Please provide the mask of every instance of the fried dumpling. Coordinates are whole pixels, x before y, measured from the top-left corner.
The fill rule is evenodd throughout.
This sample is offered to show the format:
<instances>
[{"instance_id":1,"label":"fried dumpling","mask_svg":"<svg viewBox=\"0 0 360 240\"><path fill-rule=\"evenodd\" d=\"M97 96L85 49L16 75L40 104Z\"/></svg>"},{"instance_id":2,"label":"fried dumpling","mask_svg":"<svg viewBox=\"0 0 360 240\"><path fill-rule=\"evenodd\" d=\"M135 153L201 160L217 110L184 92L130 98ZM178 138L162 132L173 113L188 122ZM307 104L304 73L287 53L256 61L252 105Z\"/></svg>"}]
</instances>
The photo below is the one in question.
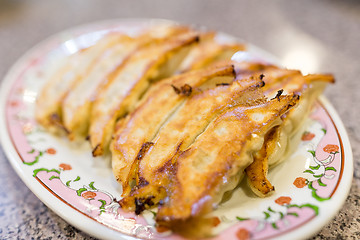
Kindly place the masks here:
<instances>
[{"instance_id":1,"label":"fried dumpling","mask_svg":"<svg viewBox=\"0 0 360 240\"><path fill-rule=\"evenodd\" d=\"M265 197L274 191L274 187L266 177L268 172L269 167L272 167L282 162L298 144L297 139L291 139L298 131L309 114L314 102L321 93L327 84L334 82L333 76L329 75L319 75L321 74L303 76L299 71L283 69L273 69L263 75L265 85L264 89L266 94L270 97L278 98L282 94L297 94L301 97L298 106L287 113L283 118L283 123L266 136L262 149L258 153L254 155L254 161L250 166L246 168L247 180L248 184L254 193L260 197ZM276 71L276 76L270 73Z\"/></svg>"},{"instance_id":2,"label":"fried dumpling","mask_svg":"<svg viewBox=\"0 0 360 240\"><path fill-rule=\"evenodd\" d=\"M53 75L49 81L45 85L37 98L37 106L35 114L37 121L50 130L54 130L56 133L60 129L67 131L62 122L61 104L67 95L87 74L97 63L106 49L110 48L127 37L122 34L118 33L110 33L104 37L96 44L86 49L82 50L67 58L64 63Z\"/></svg>"},{"instance_id":3,"label":"fried dumpling","mask_svg":"<svg viewBox=\"0 0 360 240\"><path fill-rule=\"evenodd\" d=\"M297 143L292 140L311 110L311 106L327 84L334 81L333 76L316 74L304 76L300 71L281 68L271 64L254 60L239 62L230 61L230 56L237 51L244 50L245 46L239 43L221 41L221 33L196 31L190 28L171 24L150 27L131 36L115 32L107 34L95 44L68 57L39 94L37 101L36 120L51 131L66 132L70 139L88 136L94 156L102 155L110 149L112 156L112 167L116 180L123 186L122 198L118 201L123 209L139 214L144 210L158 205L157 224L183 234L192 228L202 235L200 229L194 223L206 223L206 214L219 204L225 192L233 190L245 175L252 192L261 197L266 197L274 191L274 187L267 178L268 169L283 161Z\"/></svg>"},{"instance_id":4,"label":"fried dumpling","mask_svg":"<svg viewBox=\"0 0 360 240\"><path fill-rule=\"evenodd\" d=\"M252 106L237 106L230 109L219 116L213 121L210 124L202 134L197 137L196 141L185 150L180 152L174 161L174 165L176 170L172 173L170 183L167 189L167 196L159 207L156 219L158 223L176 231L179 230L179 226L184 225L192 218L199 217L208 212L220 201L224 190L228 190L235 187L242 176L244 170L253 160L252 155L261 149L264 141L264 136L275 127L281 124L281 118L286 112L297 104L299 97L296 95L287 95L267 102Z\"/></svg>"},{"instance_id":5,"label":"fried dumpling","mask_svg":"<svg viewBox=\"0 0 360 240\"><path fill-rule=\"evenodd\" d=\"M123 120L118 122L111 147L112 155L112 162L113 172L116 178L123 187L123 195L127 194L131 191L130 183L137 179L136 175L138 161L141 156L141 152L144 152L158 132L161 127L186 100L190 95L197 91L200 86L207 82L231 82L235 76L233 65L229 64L227 65L210 67L196 71L190 72L167 79L155 84L146 94L136 109ZM178 88L180 92L175 92Z\"/></svg>"},{"instance_id":6,"label":"fried dumpling","mask_svg":"<svg viewBox=\"0 0 360 240\"><path fill-rule=\"evenodd\" d=\"M107 49L105 53L98 59L98 63L90 69L88 74L81 79L77 83L66 96L61 105L62 115L62 121L64 126L70 134L70 138L73 138L76 134L82 136L87 134L88 122L90 115L91 105L92 101L96 98L98 90L101 89L101 85L107 82L106 76L118 65L122 64L122 62L126 60L127 56L133 52L137 48L137 44L134 39L124 38L117 45L112 48Z\"/></svg>"},{"instance_id":7,"label":"fried dumpling","mask_svg":"<svg viewBox=\"0 0 360 240\"><path fill-rule=\"evenodd\" d=\"M258 90L265 83L259 78L250 78L223 84L219 84L214 88L207 89L191 96L177 109L172 114L162 126L152 140L150 139L145 140L144 145L139 150L138 156L134 163L138 166L133 168L133 175L136 180L136 184L130 193L126 191L123 199L119 202L123 208L137 211L138 206L141 201L147 201L150 197L153 205L166 198L171 173L167 172L172 170L176 172L174 165L178 156L199 138L208 127L209 123L213 121L219 115L228 109L239 105L243 106L256 105L266 102L266 98ZM126 147L122 153L126 156ZM125 143L128 138L123 138ZM120 145L116 141L114 144ZM123 163L123 168L127 165Z\"/></svg>"},{"instance_id":8,"label":"fried dumpling","mask_svg":"<svg viewBox=\"0 0 360 240\"><path fill-rule=\"evenodd\" d=\"M148 47L135 52L127 61L113 76L106 86L103 87L93 105L90 122L89 136L94 156L102 155L107 148L111 139L115 124L117 119L123 116L134 108L136 104L152 83L164 78L171 76L191 48L198 40L198 35L195 33L187 33L168 39L167 41L152 45Z\"/></svg>"},{"instance_id":9,"label":"fried dumpling","mask_svg":"<svg viewBox=\"0 0 360 240\"><path fill-rule=\"evenodd\" d=\"M152 44L158 44L167 40L169 37L191 31L191 29L174 25L158 25L151 28L138 36L133 38L123 35L123 38L119 39L116 45L105 50L95 65L91 68L86 76L78 80L78 83L69 92L62 103L61 107L62 111L62 121L64 126L70 134L70 138L76 136L85 137L88 132L89 121L91 113L92 104L97 98L99 92L102 87L106 85L108 81L111 81L112 73L115 72L124 65L137 50L148 47Z\"/></svg>"},{"instance_id":10,"label":"fried dumpling","mask_svg":"<svg viewBox=\"0 0 360 240\"><path fill-rule=\"evenodd\" d=\"M192 95L180 106L168 118L162 125L157 134L151 139L147 141L150 145L148 150L141 153L141 159L137 159L136 185L129 194L125 194L123 199L120 202L123 208L135 210L135 199L153 197L152 202L157 203L165 197L166 182L168 178L167 174L163 174L161 169L164 169L168 164L171 169L171 163L176 156L181 152L187 149L195 140L219 114L236 105L249 105L266 101L258 90L263 84L262 80L258 78L251 78L243 81L237 81L230 84L217 86Z\"/></svg>"}]
</instances>

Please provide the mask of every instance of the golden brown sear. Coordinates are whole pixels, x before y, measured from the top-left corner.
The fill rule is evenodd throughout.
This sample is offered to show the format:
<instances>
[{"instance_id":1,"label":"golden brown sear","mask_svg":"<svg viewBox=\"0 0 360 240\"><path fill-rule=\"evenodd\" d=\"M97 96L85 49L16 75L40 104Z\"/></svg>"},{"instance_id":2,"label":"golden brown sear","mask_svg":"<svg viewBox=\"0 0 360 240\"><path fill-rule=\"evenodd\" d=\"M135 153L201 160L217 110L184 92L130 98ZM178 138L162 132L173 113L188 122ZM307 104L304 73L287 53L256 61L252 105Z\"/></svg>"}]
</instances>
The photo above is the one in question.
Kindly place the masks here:
<instances>
[{"instance_id":1,"label":"golden brown sear","mask_svg":"<svg viewBox=\"0 0 360 240\"><path fill-rule=\"evenodd\" d=\"M124 176L128 177L123 183L125 190L119 203L125 209L139 213L160 203L156 220L159 224L179 232L178 226L185 226L191 223L191 219L200 218L220 202L224 192L234 189L245 173L251 188L257 196L264 197L274 191L274 187L267 178L268 167L279 163L283 154L287 151L289 138L298 129L296 125L304 118L311 108L312 103L326 84L333 81L332 77L327 75L318 75L304 76L298 71L282 69L275 66L258 63L234 63L237 75L233 80L203 82L190 94L182 94L181 86L186 86L185 82L176 85L167 83L166 79L161 84L168 84L167 92L171 94L171 86L174 96L184 96L181 104L166 113L156 130L152 130L151 138L133 138L131 145L136 146L137 150L132 150L133 163L130 175L123 174L118 166L112 169L119 180ZM135 132L137 119L134 114L145 110L140 107L162 97L149 95L139 107L121 123L112 147L113 159L125 169L127 165L121 158L127 155L128 147L123 147L121 151L119 146L126 146L127 142ZM128 130L130 125L133 133Z\"/></svg>"},{"instance_id":2,"label":"golden brown sear","mask_svg":"<svg viewBox=\"0 0 360 240\"><path fill-rule=\"evenodd\" d=\"M94 156L104 155L110 148L112 156L112 167L115 178L122 185L123 193L119 203L123 209L139 214L146 209L158 206L156 221L158 225L185 234L195 231L189 231L196 224L197 234L204 234L199 229L208 224L206 214L219 204L225 192L233 190L245 175L253 192L260 197L265 197L276 190L267 177L268 169L283 161L290 152L296 141L291 141L310 112L312 105L328 83L334 83L333 76L316 74L304 76L300 71L282 68L263 62L233 62L229 59L233 53L246 49L243 44L235 42L223 42L219 34L212 32L202 32L178 25L154 26L136 36L129 36L119 33L109 33L92 46L68 57L41 91L37 100L36 119L50 131L66 133L70 139L88 136Z\"/></svg>"},{"instance_id":3,"label":"golden brown sear","mask_svg":"<svg viewBox=\"0 0 360 240\"><path fill-rule=\"evenodd\" d=\"M232 65L224 65L226 66L212 67L179 75L162 81L156 84L148 91L139 104L137 108L122 121L117 124L116 131L114 135L114 139L111 146L113 171L116 178L123 186L123 195L129 193L131 182L138 179L136 170L139 162L144 156L144 148L141 147L145 144L152 142L159 130L185 102L189 95L178 92L174 89L180 89L186 86L191 86L191 94L195 95L200 93L198 89L203 83L219 79L230 81L234 80L234 69Z\"/></svg>"},{"instance_id":4,"label":"golden brown sear","mask_svg":"<svg viewBox=\"0 0 360 240\"><path fill-rule=\"evenodd\" d=\"M249 104L254 98L257 101L265 101L265 98L259 98L258 90L263 84L262 80L255 78L240 81L234 81L230 84L226 85L218 85L213 88L200 91L190 96L176 109L165 120L161 125L152 139L146 139L143 141L152 143L151 147L142 157L138 162L137 173L135 171L136 179L142 179L147 182L146 186L141 186L141 181L133 188L128 197L123 192L124 199L120 202L124 208L135 209L134 200L131 200L141 192L141 197L144 198L146 192L147 196L155 196L154 203L156 199L162 199L153 194L155 185L162 188L163 183L168 177L165 173L164 167L168 164L171 168L171 162L179 152L183 151L189 147L195 140L218 115L235 105L244 104ZM154 192L158 191L163 194L160 188ZM124 151L122 155L129 156ZM177 95L174 91L172 95ZM230 79L235 78L232 75Z\"/></svg>"},{"instance_id":5,"label":"golden brown sear","mask_svg":"<svg viewBox=\"0 0 360 240\"><path fill-rule=\"evenodd\" d=\"M277 69L277 73L274 75L272 70L264 74L263 79L265 83L264 92L270 98L278 99L281 94L297 94L301 97L298 107L291 110L283 117L283 124L266 137L262 148L258 153L254 155L254 161L246 170L248 184L255 194L260 197L265 197L273 192L275 189L267 178L268 168L277 165L286 159L292 151L295 144L289 144L289 140L299 129L306 118L309 114L314 103L317 98L323 91L326 85L334 82L333 76L329 75L312 74L304 76L298 71L282 69Z\"/></svg>"},{"instance_id":6,"label":"golden brown sear","mask_svg":"<svg viewBox=\"0 0 360 240\"><path fill-rule=\"evenodd\" d=\"M157 216L157 221L161 224L176 230L176 226L178 222L183 222L191 218L200 216L206 213L216 204L220 201L224 190L228 190L233 189L241 178L244 170L253 160L252 155L261 149L264 140L264 136L273 128L281 124L281 116L298 103L298 95L288 95L280 97L280 101L273 100L253 106L236 106L221 114L211 122L204 132L198 137L196 141L183 151L180 152L174 162L176 165L176 170L172 177L169 184L167 197L159 208Z\"/></svg>"}]
</instances>

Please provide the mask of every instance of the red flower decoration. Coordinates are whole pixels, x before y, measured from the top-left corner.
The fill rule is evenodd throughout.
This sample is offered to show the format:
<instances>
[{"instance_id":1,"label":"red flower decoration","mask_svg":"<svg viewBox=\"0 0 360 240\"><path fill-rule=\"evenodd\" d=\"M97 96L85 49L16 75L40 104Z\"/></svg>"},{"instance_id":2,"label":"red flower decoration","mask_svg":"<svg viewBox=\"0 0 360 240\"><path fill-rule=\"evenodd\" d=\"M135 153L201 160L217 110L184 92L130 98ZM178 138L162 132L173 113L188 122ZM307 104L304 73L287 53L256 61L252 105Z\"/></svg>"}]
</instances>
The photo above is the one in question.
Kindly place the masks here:
<instances>
[{"instance_id":1,"label":"red flower decoration","mask_svg":"<svg viewBox=\"0 0 360 240\"><path fill-rule=\"evenodd\" d=\"M302 177L298 177L298 179L297 177L293 183L297 188L302 188L307 185L307 179L306 179Z\"/></svg>"},{"instance_id":2,"label":"red flower decoration","mask_svg":"<svg viewBox=\"0 0 360 240\"><path fill-rule=\"evenodd\" d=\"M86 199L92 199L96 197L98 195L94 192L89 191L82 193L81 196Z\"/></svg>"},{"instance_id":3,"label":"red flower decoration","mask_svg":"<svg viewBox=\"0 0 360 240\"><path fill-rule=\"evenodd\" d=\"M71 165L62 163L62 164L59 165L59 168L65 171L67 170L71 170L72 169Z\"/></svg>"},{"instance_id":4,"label":"red flower decoration","mask_svg":"<svg viewBox=\"0 0 360 240\"><path fill-rule=\"evenodd\" d=\"M316 135L310 132L304 132L301 138L302 141L308 141L312 140L315 136Z\"/></svg>"},{"instance_id":5,"label":"red flower decoration","mask_svg":"<svg viewBox=\"0 0 360 240\"><path fill-rule=\"evenodd\" d=\"M214 227L218 226L221 222L219 218L217 217L213 217L212 220L212 226Z\"/></svg>"},{"instance_id":6,"label":"red flower decoration","mask_svg":"<svg viewBox=\"0 0 360 240\"><path fill-rule=\"evenodd\" d=\"M339 147L337 145L331 144L326 145L323 149L324 152L330 153L334 153L339 151Z\"/></svg>"},{"instance_id":7,"label":"red flower decoration","mask_svg":"<svg viewBox=\"0 0 360 240\"><path fill-rule=\"evenodd\" d=\"M285 205L291 204L290 203L292 199L290 197L282 196L275 200L275 204L276 203L282 206Z\"/></svg>"},{"instance_id":8,"label":"red flower decoration","mask_svg":"<svg viewBox=\"0 0 360 240\"><path fill-rule=\"evenodd\" d=\"M20 103L14 100L13 101L9 101L11 102L9 103L11 107L17 107L19 104Z\"/></svg>"},{"instance_id":9,"label":"red flower decoration","mask_svg":"<svg viewBox=\"0 0 360 240\"><path fill-rule=\"evenodd\" d=\"M46 150L46 153L54 155L52 154L56 154L56 150L54 148L50 148Z\"/></svg>"},{"instance_id":10,"label":"red flower decoration","mask_svg":"<svg viewBox=\"0 0 360 240\"><path fill-rule=\"evenodd\" d=\"M250 239L250 234L248 230L244 228L240 228L236 233L236 236L238 240L246 240Z\"/></svg>"}]
</instances>

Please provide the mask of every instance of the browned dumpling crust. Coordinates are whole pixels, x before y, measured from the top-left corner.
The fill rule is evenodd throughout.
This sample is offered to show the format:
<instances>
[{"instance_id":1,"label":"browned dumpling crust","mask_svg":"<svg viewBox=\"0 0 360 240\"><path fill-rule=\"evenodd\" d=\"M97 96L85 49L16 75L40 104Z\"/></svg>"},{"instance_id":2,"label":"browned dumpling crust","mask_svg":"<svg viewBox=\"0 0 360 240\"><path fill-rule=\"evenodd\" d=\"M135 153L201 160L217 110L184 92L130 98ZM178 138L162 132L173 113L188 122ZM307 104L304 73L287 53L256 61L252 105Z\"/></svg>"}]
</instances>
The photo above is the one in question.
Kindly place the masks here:
<instances>
[{"instance_id":1,"label":"browned dumpling crust","mask_svg":"<svg viewBox=\"0 0 360 240\"><path fill-rule=\"evenodd\" d=\"M158 206L156 223L184 235L196 223L206 224L206 214L219 204L225 192L233 190L244 176L251 190L259 197L266 197L276 190L267 177L268 169L282 162L291 151L296 141L290 141L300 129L316 99L328 84L335 82L332 75L311 74L304 76L300 71L282 68L263 62L234 62L229 59L235 52L246 50L245 44L235 42L222 42L217 32L202 32L183 26L167 24L148 28L134 37L115 32L107 34L95 44L66 58L41 91L37 99L36 120L51 132L64 133L71 139L86 137L90 142L93 156L101 156L111 151L113 173L123 190L119 203L123 209L139 214L146 209ZM199 235L203 235L200 225L195 225Z\"/></svg>"},{"instance_id":2,"label":"browned dumpling crust","mask_svg":"<svg viewBox=\"0 0 360 240\"><path fill-rule=\"evenodd\" d=\"M219 198L217 197L222 191L222 187L228 183L231 183L234 178L238 180L238 177L253 160L251 156L255 153L260 150L264 140L264 136L274 127L282 123L280 117L297 104L299 97L296 95L288 95L264 103L253 106L237 106L230 109L219 116L209 124L204 133L199 136L196 141L185 150L180 152L175 160L176 170L171 178L168 196L160 207L156 218L159 223L173 229L176 228L177 223L204 214L210 210Z\"/></svg>"},{"instance_id":3,"label":"browned dumpling crust","mask_svg":"<svg viewBox=\"0 0 360 240\"><path fill-rule=\"evenodd\" d=\"M234 188L246 172L250 188L259 196L264 197L272 192L274 188L266 177L269 165L279 164L279 155L285 151L288 144L282 144L283 149L278 149L278 141L286 141L297 129L296 125L304 118L309 111L314 100L322 91L326 84L333 82L332 75L313 75L303 76L300 71L283 69L274 66L258 63L234 63L236 71L236 78L231 82L227 81L211 84L204 83L199 87L200 91L195 94L189 95L175 110L169 111L165 121L151 138L144 138L136 144L138 151L133 150L132 157L136 156L127 179L121 183L126 183L123 199L119 202L123 208L138 213L159 203L159 211L157 217L158 224L168 227L175 231L179 231L179 225L191 224L191 219L201 217L220 201L224 192ZM129 156L126 151L128 147L122 148L121 154L114 146L126 146L128 137L132 135L125 126L129 123L136 123L136 118L131 114L126 120L127 124L122 121L119 125L117 139L113 142L113 154L118 157L113 158L118 163L122 162L120 155ZM207 181L213 182L218 173L216 166L226 165L223 170L230 172L221 174L217 183L207 185ZM236 119L230 124L229 118L220 118L223 114L231 109L242 109L228 115ZM231 164L227 162L230 158L218 154L228 151L229 156L239 157L239 162L235 164L235 160ZM121 181L122 175L119 165L113 169L117 179ZM218 147L222 149L215 156L210 153ZM230 143L236 143L242 141L247 144L236 144L234 148ZM229 134L231 141L227 142L225 133ZM210 130L215 123L220 127ZM241 140L247 133L250 138ZM175 93L179 93L181 88L177 87ZM220 165L207 165L214 162ZM123 162L120 166L127 168ZM304 115L299 116L298 110ZM205 171L202 176L200 169ZM240 154L243 150L247 154ZM134 124L131 129L136 129ZM140 112L145 110L139 108ZM243 87L242 91L239 85ZM185 182L179 185L181 181Z\"/></svg>"},{"instance_id":4,"label":"browned dumpling crust","mask_svg":"<svg viewBox=\"0 0 360 240\"><path fill-rule=\"evenodd\" d=\"M158 173L165 165L170 164L169 161L175 157L179 152L184 150L195 141L195 140L218 115L235 105L247 105L254 101L257 103L265 100L255 91L263 85L262 80L253 78L242 81L235 81L227 85L219 85L214 88L207 89L199 92L192 95L169 116L161 126L157 133L153 138L147 140L151 145L147 152L142 153L141 159L138 159L136 177L136 185L130 194L128 199L124 198L121 202L123 207L129 207L134 209L134 196L138 196L145 197L146 194L155 197L154 202L158 199L162 199L164 193L159 189L154 191L153 184L157 185L164 180ZM145 186L141 186L143 180L149 183ZM158 196L155 192L161 192Z\"/></svg>"},{"instance_id":5,"label":"browned dumpling crust","mask_svg":"<svg viewBox=\"0 0 360 240\"><path fill-rule=\"evenodd\" d=\"M284 116L282 125L275 129L266 137L262 148L258 153L254 155L254 162L246 168L246 172L248 184L255 194L260 197L265 197L273 192L275 188L266 177L268 172L268 168L276 165L280 163L291 153L293 146L289 144L289 140L300 128L303 122L309 114L315 101L322 92L327 84L335 82L332 75L325 75L315 74L303 76L300 71L274 68L268 71L264 71L263 78L265 85L264 90L269 98L277 98L282 94L297 94L301 97L297 108L292 109Z\"/></svg>"},{"instance_id":6,"label":"browned dumpling crust","mask_svg":"<svg viewBox=\"0 0 360 240\"><path fill-rule=\"evenodd\" d=\"M233 65L227 65L212 67L176 76L162 81L156 84L150 89L136 109L123 120L118 123L111 148L112 154L112 161L113 171L116 178L123 186L123 195L130 192L130 181L137 178L135 173L140 155L139 154L139 149L143 149L142 146L145 147L147 142L151 142L165 122L171 117L173 113L177 111L189 96L195 94L199 87L206 82L216 79L224 81L225 79L230 82L235 78L235 74ZM181 89L185 86L191 87L191 92L186 93L176 93L175 89Z\"/></svg>"}]
</instances>

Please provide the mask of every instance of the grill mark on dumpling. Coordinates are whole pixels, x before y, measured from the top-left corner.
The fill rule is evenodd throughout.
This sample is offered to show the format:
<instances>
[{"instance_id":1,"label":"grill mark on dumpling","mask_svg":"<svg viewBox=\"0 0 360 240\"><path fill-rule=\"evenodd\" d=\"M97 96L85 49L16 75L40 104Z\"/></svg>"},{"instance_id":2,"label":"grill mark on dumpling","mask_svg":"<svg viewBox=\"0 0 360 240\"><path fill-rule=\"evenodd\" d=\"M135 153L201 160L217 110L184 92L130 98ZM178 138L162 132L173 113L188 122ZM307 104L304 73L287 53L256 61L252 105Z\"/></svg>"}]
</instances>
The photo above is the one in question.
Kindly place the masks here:
<instances>
[{"instance_id":1,"label":"grill mark on dumpling","mask_svg":"<svg viewBox=\"0 0 360 240\"><path fill-rule=\"evenodd\" d=\"M49 122L55 126L56 126L61 129L65 131L66 134L69 134L70 133L68 129L63 125L62 119L60 115L56 113L54 113L49 116Z\"/></svg>"},{"instance_id":2,"label":"grill mark on dumpling","mask_svg":"<svg viewBox=\"0 0 360 240\"><path fill-rule=\"evenodd\" d=\"M129 175L125 183L126 187L123 187L123 193L127 194L128 193L132 190L133 190L132 186L132 182L136 181L135 182L135 188L142 187L147 185L150 183L144 178L139 176L138 172L139 170L139 164L141 160L152 146L155 144L151 142L146 142L144 143L143 143L135 159L132 163L129 171Z\"/></svg>"},{"instance_id":3,"label":"grill mark on dumpling","mask_svg":"<svg viewBox=\"0 0 360 240\"><path fill-rule=\"evenodd\" d=\"M217 83L216 86L225 86L230 85L230 83Z\"/></svg>"},{"instance_id":4,"label":"grill mark on dumpling","mask_svg":"<svg viewBox=\"0 0 360 240\"><path fill-rule=\"evenodd\" d=\"M192 88L189 84L185 84L179 88L174 85L171 85L175 92L175 93L179 95L190 96L192 92Z\"/></svg>"},{"instance_id":5,"label":"grill mark on dumpling","mask_svg":"<svg viewBox=\"0 0 360 240\"><path fill-rule=\"evenodd\" d=\"M158 173L164 173L166 170L168 174L170 170L170 174L167 175L171 178L172 175L176 174L176 165L177 157L181 155L184 152L180 149L183 143L182 141L181 143L179 143L177 147L174 155L163 165L159 168L157 170Z\"/></svg>"}]
</instances>

